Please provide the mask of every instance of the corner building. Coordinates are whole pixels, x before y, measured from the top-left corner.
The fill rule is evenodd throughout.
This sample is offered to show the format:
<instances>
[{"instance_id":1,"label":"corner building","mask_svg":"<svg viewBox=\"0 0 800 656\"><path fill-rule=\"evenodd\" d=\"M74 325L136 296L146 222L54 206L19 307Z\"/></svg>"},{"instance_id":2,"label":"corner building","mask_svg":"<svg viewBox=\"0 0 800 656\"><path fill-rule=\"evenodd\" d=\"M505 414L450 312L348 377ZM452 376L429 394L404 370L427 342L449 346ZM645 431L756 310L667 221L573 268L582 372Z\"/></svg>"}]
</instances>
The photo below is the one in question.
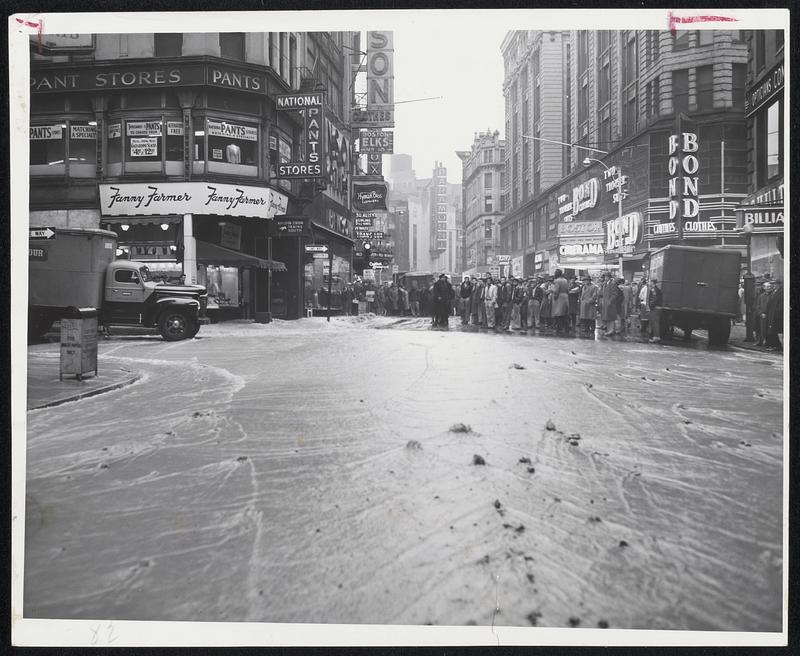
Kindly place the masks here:
<instances>
[{"instance_id":1,"label":"corner building","mask_svg":"<svg viewBox=\"0 0 800 656\"><path fill-rule=\"evenodd\" d=\"M559 179L526 202L517 206L512 188L506 190L508 209L501 225L501 246L514 258L523 258L523 275L562 269L577 272L613 269L629 278L640 276L651 251L677 241L698 246L719 245L744 252L744 239L737 228L736 211L747 191L747 144L745 136L744 101L747 49L742 30L643 31L624 30L618 31L571 31L561 54L565 104L562 121L564 158ZM681 170L672 159L681 164L688 154L691 171ZM676 142L680 148L669 151Z\"/></svg>"},{"instance_id":2,"label":"corner building","mask_svg":"<svg viewBox=\"0 0 800 656\"><path fill-rule=\"evenodd\" d=\"M303 314L307 292L323 279L322 267L304 256L303 244L309 240L329 244L334 253L333 272L336 281L349 281L352 258L352 225L350 214L351 134L343 118L349 114L349 67L345 47L352 47L356 37L350 33L78 34L66 45L53 38L49 49L39 52L33 39L31 48L30 177L30 226L108 228L119 234L119 256L146 262L156 276L202 283L210 289L209 315L218 319L279 317L296 318ZM276 164L304 160L304 124L299 112L276 111L276 95L321 90L325 95L323 162L325 177L313 181L277 179ZM305 235L280 238L271 219L286 215L306 217Z\"/></svg>"}]
</instances>

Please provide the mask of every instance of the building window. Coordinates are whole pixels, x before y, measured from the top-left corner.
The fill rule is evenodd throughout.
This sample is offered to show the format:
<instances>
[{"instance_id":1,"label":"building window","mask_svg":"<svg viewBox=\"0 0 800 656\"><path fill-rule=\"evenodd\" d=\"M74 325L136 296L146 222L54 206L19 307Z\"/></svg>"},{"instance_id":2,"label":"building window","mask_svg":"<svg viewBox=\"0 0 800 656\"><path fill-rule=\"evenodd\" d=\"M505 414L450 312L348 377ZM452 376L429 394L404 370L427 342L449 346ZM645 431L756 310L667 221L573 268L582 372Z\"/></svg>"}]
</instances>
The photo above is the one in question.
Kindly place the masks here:
<instances>
[{"instance_id":1,"label":"building window","mask_svg":"<svg viewBox=\"0 0 800 656\"><path fill-rule=\"evenodd\" d=\"M637 115L637 98L634 94L626 100L624 104L623 115L623 130L625 134L631 134L635 132L638 126Z\"/></svg>"},{"instance_id":2,"label":"building window","mask_svg":"<svg viewBox=\"0 0 800 656\"><path fill-rule=\"evenodd\" d=\"M61 123L49 125L30 125L30 175L64 175L66 171L66 141L67 123Z\"/></svg>"},{"instance_id":3,"label":"building window","mask_svg":"<svg viewBox=\"0 0 800 656\"><path fill-rule=\"evenodd\" d=\"M245 57L245 33L238 33L233 32L229 33L219 33L220 56L224 58L232 59L240 61L244 61Z\"/></svg>"},{"instance_id":4,"label":"building window","mask_svg":"<svg viewBox=\"0 0 800 656\"><path fill-rule=\"evenodd\" d=\"M623 34L622 46L623 50L620 62L621 66L622 87L635 82L638 77L637 43L634 32L631 39L631 33L626 31Z\"/></svg>"},{"instance_id":5,"label":"building window","mask_svg":"<svg viewBox=\"0 0 800 656\"><path fill-rule=\"evenodd\" d=\"M579 73L587 69L589 60L588 41L588 31L581 30L577 32L577 69Z\"/></svg>"},{"instance_id":6,"label":"building window","mask_svg":"<svg viewBox=\"0 0 800 656\"><path fill-rule=\"evenodd\" d=\"M759 71L763 69L765 65L766 50L765 37L765 30L759 30L755 32L755 58L756 70Z\"/></svg>"},{"instance_id":7,"label":"building window","mask_svg":"<svg viewBox=\"0 0 800 656\"><path fill-rule=\"evenodd\" d=\"M673 50L681 50L685 49L689 47L690 34L691 32L687 30L678 30L674 32L673 39Z\"/></svg>"},{"instance_id":8,"label":"building window","mask_svg":"<svg viewBox=\"0 0 800 656\"><path fill-rule=\"evenodd\" d=\"M69 177L96 178L97 132L95 121L78 121L70 120L69 124L68 159L68 173Z\"/></svg>"},{"instance_id":9,"label":"building window","mask_svg":"<svg viewBox=\"0 0 800 656\"><path fill-rule=\"evenodd\" d=\"M493 206L493 200L492 196L487 195L484 200L484 210L486 213L490 213L494 211Z\"/></svg>"},{"instance_id":10,"label":"building window","mask_svg":"<svg viewBox=\"0 0 800 656\"><path fill-rule=\"evenodd\" d=\"M522 149L523 175L529 170L530 166L530 147L528 142L522 142Z\"/></svg>"},{"instance_id":11,"label":"building window","mask_svg":"<svg viewBox=\"0 0 800 656\"><path fill-rule=\"evenodd\" d=\"M183 33L154 33L154 57L179 57L182 53Z\"/></svg>"},{"instance_id":12,"label":"building window","mask_svg":"<svg viewBox=\"0 0 800 656\"><path fill-rule=\"evenodd\" d=\"M712 45L714 41L714 30L696 30L697 38L697 42L699 46L708 45Z\"/></svg>"},{"instance_id":13,"label":"building window","mask_svg":"<svg viewBox=\"0 0 800 656\"><path fill-rule=\"evenodd\" d=\"M603 63L602 63L598 73L598 107L604 106L610 99L610 62L606 57Z\"/></svg>"},{"instance_id":14,"label":"building window","mask_svg":"<svg viewBox=\"0 0 800 656\"><path fill-rule=\"evenodd\" d=\"M651 65L657 63L660 57L660 31L648 31L648 63Z\"/></svg>"},{"instance_id":15,"label":"building window","mask_svg":"<svg viewBox=\"0 0 800 656\"><path fill-rule=\"evenodd\" d=\"M491 189L493 184L493 175L491 171L489 172L485 172L484 175L484 188L487 189Z\"/></svg>"},{"instance_id":16,"label":"building window","mask_svg":"<svg viewBox=\"0 0 800 656\"><path fill-rule=\"evenodd\" d=\"M600 30L596 32L597 48L597 53L600 54L604 53L610 46L610 36L611 32L606 30Z\"/></svg>"},{"instance_id":17,"label":"building window","mask_svg":"<svg viewBox=\"0 0 800 656\"><path fill-rule=\"evenodd\" d=\"M488 240L492 240L493 234L493 221L490 217L484 220L484 239Z\"/></svg>"},{"instance_id":18,"label":"building window","mask_svg":"<svg viewBox=\"0 0 800 656\"><path fill-rule=\"evenodd\" d=\"M161 172L162 168L163 146L163 121L159 119L133 120L125 121L124 158L126 173Z\"/></svg>"},{"instance_id":19,"label":"building window","mask_svg":"<svg viewBox=\"0 0 800 656\"><path fill-rule=\"evenodd\" d=\"M672 72L673 98L673 110L676 115L681 112L688 113L688 69L676 70Z\"/></svg>"},{"instance_id":20,"label":"building window","mask_svg":"<svg viewBox=\"0 0 800 656\"><path fill-rule=\"evenodd\" d=\"M760 141L763 146L759 148L760 162L760 177L759 186L762 186L783 173L783 141L781 137L782 115L782 98L774 102L759 116L760 126Z\"/></svg>"},{"instance_id":21,"label":"building window","mask_svg":"<svg viewBox=\"0 0 800 656\"><path fill-rule=\"evenodd\" d=\"M578 123L581 128L588 119L589 109L589 94L588 83L585 78L583 81L579 83L578 94ZM581 137L585 135L581 134L578 136Z\"/></svg>"},{"instance_id":22,"label":"building window","mask_svg":"<svg viewBox=\"0 0 800 656\"><path fill-rule=\"evenodd\" d=\"M540 193L541 189L541 167L538 163L534 168L533 175L533 191L535 197Z\"/></svg>"},{"instance_id":23,"label":"building window","mask_svg":"<svg viewBox=\"0 0 800 656\"><path fill-rule=\"evenodd\" d=\"M698 111L708 111L713 109L713 65L696 67L696 87L697 107Z\"/></svg>"},{"instance_id":24,"label":"building window","mask_svg":"<svg viewBox=\"0 0 800 656\"><path fill-rule=\"evenodd\" d=\"M610 116L606 116L600 120L598 127L598 144L603 150L609 147L611 143L611 123Z\"/></svg>"},{"instance_id":25,"label":"building window","mask_svg":"<svg viewBox=\"0 0 800 656\"><path fill-rule=\"evenodd\" d=\"M205 157L208 171L240 175L255 176L258 172L258 151L259 141L258 137L259 129L257 125L238 122L236 123L210 117L205 120Z\"/></svg>"},{"instance_id":26,"label":"building window","mask_svg":"<svg viewBox=\"0 0 800 656\"><path fill-rule=\"evenodd\" d=\"M732 84L733 107L741 109L744 109L745 92L747 69L746 64L733 64L732 69Z\"/></svg>"}]
</instances>

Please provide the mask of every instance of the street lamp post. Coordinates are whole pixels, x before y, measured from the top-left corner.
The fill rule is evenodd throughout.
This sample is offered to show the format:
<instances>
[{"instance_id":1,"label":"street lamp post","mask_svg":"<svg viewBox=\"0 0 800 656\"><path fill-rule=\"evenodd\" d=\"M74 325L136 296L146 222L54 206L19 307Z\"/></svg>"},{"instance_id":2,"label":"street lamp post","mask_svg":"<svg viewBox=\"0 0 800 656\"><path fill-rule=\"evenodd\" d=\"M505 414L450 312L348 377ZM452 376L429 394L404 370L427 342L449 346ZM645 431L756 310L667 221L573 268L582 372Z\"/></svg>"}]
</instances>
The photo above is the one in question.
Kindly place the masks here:
<instances>
[{"instance_id":1,"label":"street lamp post","mask_svg":"<svg viewBox=\"0 0 800 656\"><path fill-rule=\"evenodd\" d=\"M751 242L753 230L753 225L748 223L743 226L742 231L745 235L747 248L746 255L746 271L743 277L743 289L745 305L745 327L746 333L745 342L754 342L754 319L755 285L754 283L755 277L752 272L751 261Z\"/></svg>"},{"instance_id":2,"label":"street lamp post","mask_svg":"<svg viewBox=\"0 0 800 656\"><path fill-rule=\"evenodd\" d=\"M622 224L621 220L623 215L622 204L623 195L622 191L623 181L622 171L620 167L616 167L618 184L617 185L618 216L620 229ZM586 157L583 161L584 166L589 166L591 162L596 162L602 165L610 175L611 169L603 161L595 158ZM619 276L623 277L623 255L620 250L618 263L619 269Z\"/></svg>"}]
</instances>

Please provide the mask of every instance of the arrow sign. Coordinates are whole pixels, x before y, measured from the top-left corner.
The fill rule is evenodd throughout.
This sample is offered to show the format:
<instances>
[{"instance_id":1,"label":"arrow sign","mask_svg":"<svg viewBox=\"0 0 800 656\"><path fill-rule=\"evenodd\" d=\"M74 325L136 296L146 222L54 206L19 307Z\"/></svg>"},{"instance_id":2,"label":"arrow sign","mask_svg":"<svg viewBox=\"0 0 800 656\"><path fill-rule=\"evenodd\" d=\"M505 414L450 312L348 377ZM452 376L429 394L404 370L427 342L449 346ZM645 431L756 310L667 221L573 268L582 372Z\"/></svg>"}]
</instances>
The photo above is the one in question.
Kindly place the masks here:
<instances>
[{"instance_id":1,"label":"arrow sign","mask_svg":"<svg viewBox=\"0 0 800 656\"><path fill-rule=\"evenodd\" d=\"M328 245L324 245L307 244L305 247L305 253L328 253Z\"/></svg>"},{"instance_id":2,"label":"arrow sign","mask_svg":"<svg viewBox=\"0 0 800 656\"><path fill-rule=\"evenodd\" d=\"M29 239L54 239L56 235L54 228L47 227L43 228L33 228L29 229Z\"/></svg>"}]
</instances>

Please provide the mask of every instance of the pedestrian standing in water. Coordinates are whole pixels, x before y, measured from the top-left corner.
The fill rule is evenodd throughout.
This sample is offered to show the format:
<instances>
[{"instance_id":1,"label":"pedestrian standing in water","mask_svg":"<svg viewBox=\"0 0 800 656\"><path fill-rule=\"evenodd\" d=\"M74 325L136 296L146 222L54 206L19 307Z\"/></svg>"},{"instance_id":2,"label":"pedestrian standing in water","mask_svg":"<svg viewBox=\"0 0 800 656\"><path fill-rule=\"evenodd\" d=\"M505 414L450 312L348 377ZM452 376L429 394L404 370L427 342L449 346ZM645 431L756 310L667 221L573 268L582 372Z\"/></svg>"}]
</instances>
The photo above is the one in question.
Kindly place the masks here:
<instances>
[{"instance_id":1,"label":"pedestrian standing in water","mask_svg":"<svg viewBox=\"0 0 800 656\"><path fill-rule=\"evenodd\" d=\"M598 288L593 282L590 276L586 275L584 279L579 302L579 317L581 324L581 334L587 336L594 337L595 327L595 322L597 315L597 310Z\"/></svg>"},{"instance_id":2,"label":"pedestrian standing in water","mask_svg":"<svg viewBox=\"0 0 800 656\"><path fill-rule=\"evenodd\" d=\"M529 302L529 318L528 322L530 327L538 329L541 327L541 319L540 315L541 307L544 296L544 292L542 286L543 281L541 276L537 276L531 287L531 299Z\"/></svg>"},{"instance_id":3,"label":"pedestrian standing in water","mask_svg":"<svg viewBox=\"0 0 800 656\"><path fill-rule=\"evenodd\" d=\"M767 350L774 351L782 351L782 346L779 335L783 333L783 289L780 279L776 279L773 284L767 305Z\"/></svg>"},{"instance_id":4,"label":"pedestrian standing in water","mask_svg":"<svg viewBox=\"0 0 800 656\"><path fill-rule=\"evenodd\" d=\"M486 318L486 325L488 329L496 329L496 310L498 305L497 300L497 285L495 285L491 276L488 276L485 288L484 297L484 303Z\"/></svg>"},{"instance_id":5,"label":"pedestrian standing in water","mask_svg":"<svg viewBox=\"0 0 800 656\"><path fill-rule=\"evenodd\" d=\"M551 284L552 302L552 313L557 335L565 334L568 330L569 310L569 306L568 293L569 285L561 270L557 269L554 275L554 279Z\"/></svg>"},{"instance_id":6,"label":"pedestrian standing in water","mask_svg":"<svg viewBox=\"0 0 800 656\"><path fill-rule=\"evenodd\" d=\"M540 320L545 332L549 332L553 329L552 308L552 297L551 284L553 281L553 277L549 277L548 279L544 280L541 286L543 296L540 309Z\"/></svg>"},{"instance_id":7,"label":"pedestrian standing in water","mask_svg":"<svg viewBox=\"0 0 800 656\"><path fill-rule=\"evenodd\" d=\"M618 303L617 296L619 293L619 289L610 272L604 272L604 279L601 294L601 318L605 336L612 336L615 332L615 325L618 314Z\"/></svg>"},{"instance_id":8,"label":"pedestrian standing in water","mask_svg":"<svg viewBox=\"0 0 800 656\"><path fill-rule=\"evenodd\" d=\"M520 308L520 328L523 332L528 330L528 309L530 294L530 277L526 280L520 280L521 297Z\"/></svg>"},{"instance_id":9,"label":"pedestrian standing in water","mask_svg":"<svg viewBox=\"0 0 800 656\"><path fill-rule=\"evenodd\" d=\"M573 275L569 281L568 297L569 307L569 330L577 335L578 329L578 323L579 301L581 290L581 285Z\"/></svg>"},{"instance_id":10,"label":"pedestrian standing in water","mask_svg":"<svg viewBox=\"0 0 800 656\"><path fill-rule=\"evenodd\" d=\"M472 276L473 286L470 301L470 309L471 323L476 326L481 326L481 309L483 301L484 282L482 279Z\"/></svg>"},{"instance_id":11,"label":"pedestrian standing in water","mask_svg":"<svg viewBox=\"0 0 800 656\"><path fill-rule=\"evenodd\" d=\"M471 298L473 290L472 280L467 276L465 276L459 288L459 296L461 319L461 325L468 325L470 321L471 312L470 310Z\"/></svg>"},{"instance_id":12,"label":"pedestrian standing in water","mask_svg":"<svg viewBox=\"0 0 800 656\"><path fill-rule=\"evenodd\" d=\"M651 336L650 343L659 343L661 340L661 316L662 292L658 284L658 279L652 278L649 284L648 299L649 321L649 325Z\"/></svg>"},{"instance_id":13,"label":"pedestrian standing in water","mask_svg":"<svg viewBox=\"0 0 800 656\"><path fill-rule=\"evenodd\" d=\"M434 319L434 327L448 327L450 300L450 285L446 279L446 275L442 272L434 284L433 289Z\"/></svg>"}]
</instances>

